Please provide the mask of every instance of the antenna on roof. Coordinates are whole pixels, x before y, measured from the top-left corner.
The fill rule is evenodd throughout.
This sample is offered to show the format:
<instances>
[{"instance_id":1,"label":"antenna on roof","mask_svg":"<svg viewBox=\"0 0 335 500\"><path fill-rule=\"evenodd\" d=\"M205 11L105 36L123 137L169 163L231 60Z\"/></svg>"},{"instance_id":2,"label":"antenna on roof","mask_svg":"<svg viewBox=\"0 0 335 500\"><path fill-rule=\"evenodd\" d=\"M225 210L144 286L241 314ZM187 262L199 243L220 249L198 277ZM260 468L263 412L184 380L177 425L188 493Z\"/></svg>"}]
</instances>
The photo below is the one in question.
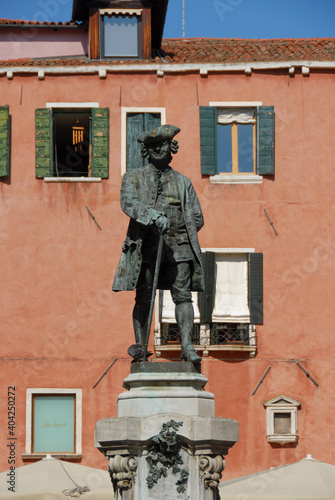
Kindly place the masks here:
<instances>
[{"instance_id":1,"label":"antenna on roof","mask_svg":"<svg viewBox=\"0 0 335 500\"><path fill-rule=\"evenodd\" d=\"M185 0L182 0L182 7L183 15L182 13L183 17L183 38L185 38Z\"/></svg>"}]
</instances>

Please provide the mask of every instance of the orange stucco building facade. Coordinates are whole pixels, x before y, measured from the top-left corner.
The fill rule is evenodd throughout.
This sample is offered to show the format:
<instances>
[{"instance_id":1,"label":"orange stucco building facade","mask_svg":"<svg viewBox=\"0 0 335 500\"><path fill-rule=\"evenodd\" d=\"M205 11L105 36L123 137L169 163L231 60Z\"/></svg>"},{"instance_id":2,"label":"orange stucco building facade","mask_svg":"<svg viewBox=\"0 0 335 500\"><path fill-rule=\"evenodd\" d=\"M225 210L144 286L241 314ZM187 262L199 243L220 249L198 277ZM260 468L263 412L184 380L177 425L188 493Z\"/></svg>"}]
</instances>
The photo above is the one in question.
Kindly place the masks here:
<instances>
[{"instance_id":1,"label":"orange stucco building facade","mask_svg":"<svg viewBox=\"0 0 335 500\"><path fill-rule=\"evenodd\" d=\"M335 465L335 453L330 445L335 436L334 415L334 354L332 304L335 293L334 166L335 141L331 125L335 110L334 40L194 40L163 40L159 52L150 59L91 59L82 54L59 58L8 60L0 62L0 105L8 109L8 171L0 178L1 296L1 321L2 341L0 363L1 386L0 417L4 431L1 447L0 471L9 469L7 438L15 439L15 466L21 466L45 455L32 449L34 412L27 411L28 400L37 388L50 395L62 389L74 389L82 395L75 403L82 422L75 420L75 433L81 432L72 453L59 451L58 455L92 467L106 468L104 457L94 448L94 429L96 420L116 416L117 398L132 363L126 349L133 343L132 317L133 292L112 293L111 287L129 219L121 210L119 200L121 182L126 163L127 113L158 113L163 121L179 126L179 151L171 166L192 180L204 213L205 225L199 234L201 248L224 254L263 254L263 317L244 341L224 340L214 343L203 336L196 351L202 355L201 372L209 379L206 389L215 394L216 415L238 420L240 428L239 442L230 450L223 479L229 479L303 459L307 453L318 459ZM202 164L200 108L257 108L274 106L274 170L269 174L232 172L203 173ZM74 114L93 109L108 109L108 174L102 177L36 176L38 126L36 115L37 109L70 110ZM150 341L151 359L166 361L180 357L179 343L168 342L161 346L161 319L156 309ZM271 440L265 402L282 395L298 403L273 412L273 435L293 435L292 441ZM255 118L251 119L254 141L249 148L257 155L260 132ZM8 390L15 387L15 419L9 415ZM2 22L0 28L5 41L7 30L22 30ZM40 32L49 28L34 25L36 45ZM296 428L286 428L285 419L296 420ZM234 324L230 314L222 323ZM8 434L15 421L15 435ZM215 61L209 54L215 46ZM89 36L79 24L76 29ZM241 323L251 324L247 317ZM24 38L25 46L32 41Z\"/></svg>"}]
</instances>

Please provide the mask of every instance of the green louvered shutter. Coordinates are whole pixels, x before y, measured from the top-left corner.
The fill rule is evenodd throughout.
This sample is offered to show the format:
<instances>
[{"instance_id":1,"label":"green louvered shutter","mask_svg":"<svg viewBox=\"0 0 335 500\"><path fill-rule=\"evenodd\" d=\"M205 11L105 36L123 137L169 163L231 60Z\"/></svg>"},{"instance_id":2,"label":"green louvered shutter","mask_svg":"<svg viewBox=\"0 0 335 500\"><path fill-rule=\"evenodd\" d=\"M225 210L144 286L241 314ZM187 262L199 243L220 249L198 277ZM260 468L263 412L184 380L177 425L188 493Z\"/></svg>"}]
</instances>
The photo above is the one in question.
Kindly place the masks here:
<instances>
[{"instance_id":1,"label":"green louvered shutter","mask_svg":"<svg viewBox=\"0 0 335 500\"><path fill-rule=\"evenodd\" d=\"M157 113L144 113L144 126L143 130L150 131L160 126L161 124L161 115ZM144 165L148 164L149 162L149 158L147 157L145 158L144 159Z\"/></svg>"},{"instance_id":2,"label":"green louvered shutter","mask_svg":"<svg viewBox=\"0 0 335 500\"><path fill-rule=\"evenodd\" d=\"M8 176L9 174L9 114L9 105L0 107L0 177Z\"/></svg>"},{"instance_id":3,"label":"green louvered shutter","mask_svg":"<svg viewBox=\"0 0 335 500\"><path fill-rule=\"evenodd\" d=\"M212 313L214 305L215 289L215 284L214 280L215 276L215 252L203 252L201 255L204 272L205 284L205 292L199 292L199 301L200 319L200 323L212 323Z\"/></svg>"},{"instance_id":4,"label":"green louvered shutter","mask_svg":"<svg viewBox=\"0 0 335 500\"><path fill-rule=\"evenodd\" d=\"M48 108L40 108L35 110L35 167L36 178L53 177L53 141L52 118L52 110Z\"/></svg>"},{"instance_id":5,"label":"green louvered shutter","mask_svg":"<svg viewBox=\"0 0 335 500\"><path fill-rule=\"evenodd\" d=\"M274 106L260 106L257 110L257 121L258 143L257 159L258 157L257 173L260 175L274 175L274 145L275 141L274 130Z\"/></svg>"},{"instance_id":6,"label":"green louvered shutter","mask_svg":"<svg viewBox=\"0 0 335 500\"><path fill-rule=\"evenodd\" d=\"M148 158L143 159L140 152L140 146L137 139L141 133L145 130L149 131L160 126L161 124L161 117L160 113L127 113L127 146L126 150L127 156L127 171L136 169L148 163Z\"/></svg>"},{"instance_id":7,"label":"green louvered shutter","mask_svg":"<svg viewBox=\"0 0 335 500\"><path fill-rule=\"evenodd\" d=\"M92 108L92 127L91 136L92 146L91 169L91 176L94 177L108 178L109 172L109 108Z\"/></svg>"},{"instance_id":8,"label":"green louvered shutter","mask_svg":"<svg viewBox=\"0 0 335 500\"><path fill-rule=\"evenodd\" d=\"M249 298L250 320L250 324L263 324L263 254L259 253L249 253Z\"/></svg>"},{"instance_id":9,"label":"green louvered shutter","mask_svg":"<svg viewBox=\"0 0 335 500\"><path fill-rule=\"evenodd\" d=\"M138 144L137 139L143 131L144 124L143 113L129 113L127 116L127 146L126 150L127 158L127 171L133 170L143 165L143 159L141 155L139 142Z\"/></svg>"},{"instance_id":10,"label":"green louvered shutter","mask_svg":"<svg viewBox=\"0 0 335 500\"><path fill-rule=\"evenodd\" d=\"M201 173L204 175L215 175L217 172L217 133L216 129L217 115L216 107L210 107L200 106L200 141L201 163Z\"/></svg>"},{"instance_id":11,"label":"green louvered shutter","mask_svg":"<svg viewBox=\"0 0 335 500\"><path fill-rule=\"evenodd\" d=\"M160 113L144 113L144 130L150 131L160 126L161 124L161 118Z\"/></svg>"}]
</instances>

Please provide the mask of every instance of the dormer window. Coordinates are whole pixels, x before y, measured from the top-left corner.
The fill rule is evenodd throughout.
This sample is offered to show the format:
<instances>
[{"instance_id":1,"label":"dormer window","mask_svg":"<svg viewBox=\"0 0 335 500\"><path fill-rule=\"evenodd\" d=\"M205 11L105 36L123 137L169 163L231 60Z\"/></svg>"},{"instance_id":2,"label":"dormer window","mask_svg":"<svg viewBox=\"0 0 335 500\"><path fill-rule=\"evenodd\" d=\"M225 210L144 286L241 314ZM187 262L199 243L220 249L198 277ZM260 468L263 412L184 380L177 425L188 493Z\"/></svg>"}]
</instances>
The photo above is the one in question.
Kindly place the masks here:
<instances>
[{"instance_id":1,"label":"dormer window","mask_svg":"<svg viewBox=\"0 0 335 500\"><path fill-rule=\"evenodd\" d=\"M138 58L142 57L142 9L100 9L100 52L102 58Z\"/></svg>"},{"instance_id":2,"label":"dormer window","mask_svg":"<svg viewBox=\"0 0 335 500\"><path fill-rule=\"evenodd\" d=\"M112 1L104 0L74 0L73 19L83 22L88 21L89 39L89 48L88 55L91 60L111 59L120 60L142 59L151 60L155 50L160 49L166 12L166 0L156 0L152 3L145 0L116 0Z\"/></svg>"}]
</instances>

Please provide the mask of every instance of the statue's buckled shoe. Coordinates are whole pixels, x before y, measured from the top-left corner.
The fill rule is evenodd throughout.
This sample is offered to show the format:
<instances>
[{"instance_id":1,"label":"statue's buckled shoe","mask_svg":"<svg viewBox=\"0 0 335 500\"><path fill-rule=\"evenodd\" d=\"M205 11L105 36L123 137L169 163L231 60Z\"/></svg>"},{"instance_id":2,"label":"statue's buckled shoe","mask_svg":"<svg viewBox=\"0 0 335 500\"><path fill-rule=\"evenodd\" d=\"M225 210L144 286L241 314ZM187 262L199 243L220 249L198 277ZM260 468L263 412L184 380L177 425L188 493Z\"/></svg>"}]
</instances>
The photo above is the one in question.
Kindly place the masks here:
<instances>
[{"instance_id":1,"label":"statue's buckled shoe","mask_svg":"<svg viewBox=\"0 0 335 500\"><path fill-rule=\"evenodd\" d=\"M128 353L133 359L132 363L137 362L143 362L147 361L148 356L149 358L153 353L147 350L143 344L138 343L131 345L128 349Z\"/></svg>"},{"instance_id":2,"label":"statue's buckled shoe","mask_svg":"<svg viewBox=\"0 0 335 500\"><path fill-rule=\"evenodd\" d=\"M182 347L182 349L181 358L186 361L200 363L202 358L199 356L197 354L192 344L187 344L186 346Z\"/></svg>"}]
</instances>

